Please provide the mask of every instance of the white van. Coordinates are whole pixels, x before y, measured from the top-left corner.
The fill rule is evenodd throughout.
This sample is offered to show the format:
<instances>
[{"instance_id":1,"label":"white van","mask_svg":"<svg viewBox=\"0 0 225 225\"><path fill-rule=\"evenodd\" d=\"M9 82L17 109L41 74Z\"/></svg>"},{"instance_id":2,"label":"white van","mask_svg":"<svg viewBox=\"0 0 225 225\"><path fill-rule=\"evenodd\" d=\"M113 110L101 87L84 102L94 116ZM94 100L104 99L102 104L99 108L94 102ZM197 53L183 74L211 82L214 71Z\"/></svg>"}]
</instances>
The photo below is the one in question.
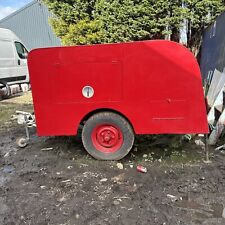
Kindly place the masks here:
<instances>
[{"instance_id":1,"label":"white van","mask_svg":"<svg viewBox=\"0 0 225 225\"><path fill-rule=\"evenodd\" d=\"M28 51L27 49L18 37L10 30L2 28L0 28L0 87L15 84L28 83L29 81L29 74L27 64L27 59Z\"/></svg>"}]
</instances>

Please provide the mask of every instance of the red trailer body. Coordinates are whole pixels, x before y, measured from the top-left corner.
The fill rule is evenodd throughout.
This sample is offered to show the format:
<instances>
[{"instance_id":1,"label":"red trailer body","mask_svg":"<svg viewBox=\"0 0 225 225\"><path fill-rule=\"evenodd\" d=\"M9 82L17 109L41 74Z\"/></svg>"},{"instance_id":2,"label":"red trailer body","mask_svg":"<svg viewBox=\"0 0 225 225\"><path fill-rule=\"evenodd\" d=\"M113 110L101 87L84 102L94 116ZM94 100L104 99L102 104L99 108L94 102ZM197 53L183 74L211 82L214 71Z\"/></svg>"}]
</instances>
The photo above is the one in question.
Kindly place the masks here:
<instances>
[{"instance_id":1,"label":"red trailer body","mask_svg":"<svg viewBox=\"0 0 225 225\"><path fill-rule=\"evenodd\" d=\"M42 136L72 135L76 135L79 124L97 112L104 111L117 113L127 120L136 134L199 133L208 133L208 128L200 70L196 60L189 50L177 43L166 41L143 41L126 43L67 47L62 47L38 49L31 51L28 58L30 76L38 134Z\"/></svg>"}]
</instances>

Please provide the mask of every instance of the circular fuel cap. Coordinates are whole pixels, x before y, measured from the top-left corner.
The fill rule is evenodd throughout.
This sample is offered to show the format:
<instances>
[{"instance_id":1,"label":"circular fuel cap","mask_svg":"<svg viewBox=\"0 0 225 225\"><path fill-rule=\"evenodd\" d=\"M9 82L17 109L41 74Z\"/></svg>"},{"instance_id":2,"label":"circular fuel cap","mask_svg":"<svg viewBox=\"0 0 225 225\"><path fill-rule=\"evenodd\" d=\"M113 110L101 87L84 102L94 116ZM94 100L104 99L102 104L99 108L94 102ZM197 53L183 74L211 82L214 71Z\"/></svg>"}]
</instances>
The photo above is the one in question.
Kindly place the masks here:
<instances>
[{"instance_id":1,"label":"circular fuel cap","mask_svg":"<svg viewBox=\"0 0 225 225\"><path fill-rule=\"evenodd\" d=\"M93 97L94 93L94 89L90 86L85 86L84 88L83 86L82 92L83 96L87 98L89 98Z\"/></svg>"}]
</instances>

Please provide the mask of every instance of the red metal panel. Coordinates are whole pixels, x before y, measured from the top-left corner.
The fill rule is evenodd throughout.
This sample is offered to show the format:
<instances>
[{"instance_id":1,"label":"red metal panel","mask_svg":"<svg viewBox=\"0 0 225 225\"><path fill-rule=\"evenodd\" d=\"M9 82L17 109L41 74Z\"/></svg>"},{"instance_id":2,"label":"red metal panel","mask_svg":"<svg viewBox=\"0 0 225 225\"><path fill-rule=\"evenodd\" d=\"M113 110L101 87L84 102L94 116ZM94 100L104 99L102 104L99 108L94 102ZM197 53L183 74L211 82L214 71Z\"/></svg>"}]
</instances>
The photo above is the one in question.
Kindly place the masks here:
<instances>
[{"instance_id":1,"label":"red metal panel","mask_svg":"<svg viewBox=\"0 0 225 225\"><path fill-rule=\"evenodd\" d=\"M132 124L136 133L141 134L182 133L207 133L208 129L201 77L199 67L193 55L185 48L177 43L165 41L144 41L126 43L82 46L49 48L33 50L29 55L28 62L29 67L38 133L40 135L75 135L79 124L83 117L89 113L97 109L110 109L115 110L123 114ZM82 90L84 86L90 86L94 89L94 94L92 98L85 98L82 94Z\"/></svg>"},{"instance_id":2,"label":"red metal panel","mask_svg":"<svg viewBox=\"0 0 225 225\"><path fill-rule=\"evenodd\" d=\"M96 83L101 87L101 91L95 92L93 99L89 99L90 102L115 101L121 100L122 88L121 90L122 80L122 70L121 63L117 62L116 63L106 62L95 62L85 63L88 64L73 62L75 63L68 63L66 62L59 65L58 70L56 74L52 75L54 77L51 81L52 91L54 92L53 99L54 103L62 103L60 104L73 103L84 102L84 98L81 91L83 87L87 85L92 87L94 87ZM115 83L119 85L110 85Z\"/></svg>"}]
</instances>

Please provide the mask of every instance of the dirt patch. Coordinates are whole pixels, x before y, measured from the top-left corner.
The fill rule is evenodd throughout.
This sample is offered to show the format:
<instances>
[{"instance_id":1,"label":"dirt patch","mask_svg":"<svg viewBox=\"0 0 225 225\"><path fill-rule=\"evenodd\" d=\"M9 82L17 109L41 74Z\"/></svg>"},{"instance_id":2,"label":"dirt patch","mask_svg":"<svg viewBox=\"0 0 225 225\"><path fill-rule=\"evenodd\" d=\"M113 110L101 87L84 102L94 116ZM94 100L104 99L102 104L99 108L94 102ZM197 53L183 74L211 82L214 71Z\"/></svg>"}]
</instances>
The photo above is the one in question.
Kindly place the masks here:
<instances>
[{"instance_id":1,"label":"dirt patch","mask_svg":"<svg viewBox=\"0 0 225 225\"><path fill-rule=\"evenodd\" d=\"M34 224L43 225L52 224L56 225L63 224L128 224L174 225L211 224L225 224L224 214L225 200L225 155L223 151L211 151L210 156L213 162L207 165L203 163L204 153L201 147L195 145L194 141L188 142L181 142L181 136L138 136L132 152L124 159L120 161L123 165L123 169L117 168L117 162L107 161L98 161L90 157L83 148L79 137L60 137L50 138L37 137L34 130L32 130L31 142L25 149L19 149L15 144L15 139L24 135L24 130L9 119L9 114L19 107L23 109L27 106L29 110L33 110L31 104L4 103L0 103L1 110L3 105L10 108L4 120L1 124L0 137L0 225L19 224ZM147 173L136 172L136 166L140 164L147 168Z\"/></svg>"}]
</instances>

